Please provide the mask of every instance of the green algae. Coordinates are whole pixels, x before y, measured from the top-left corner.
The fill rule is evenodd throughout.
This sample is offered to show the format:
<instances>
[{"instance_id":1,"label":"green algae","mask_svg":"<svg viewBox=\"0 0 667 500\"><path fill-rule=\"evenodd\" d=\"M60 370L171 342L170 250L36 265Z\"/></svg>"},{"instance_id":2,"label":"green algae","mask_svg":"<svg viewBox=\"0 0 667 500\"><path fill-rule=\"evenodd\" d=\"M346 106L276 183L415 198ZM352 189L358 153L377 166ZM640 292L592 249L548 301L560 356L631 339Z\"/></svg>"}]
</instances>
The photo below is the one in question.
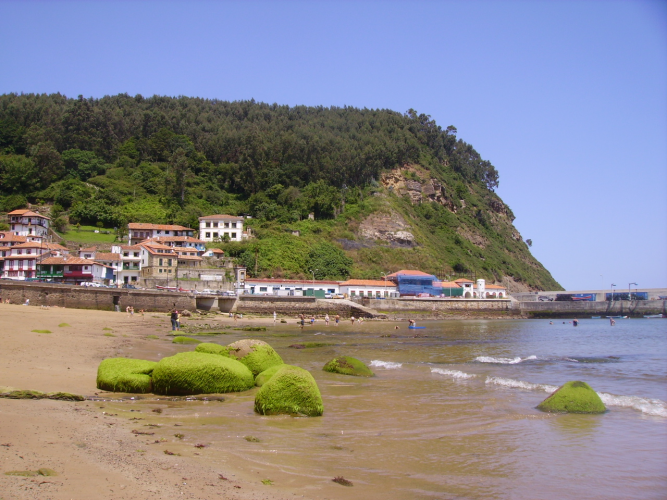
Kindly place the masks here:
<instances>
[{"instance_id":1,"label":"green algae","mask_svg":"<svg viewBox=\"0 0 667 500\"><path fill-rule=\"evenodd\" d=\"M52 331L44 329L35 329L30 331L32 332L44 334L48 334L52 333Z\"/></svg>"},{"instance_id":2,"label":"green algae","mask_svg":"<svg viewBox=\"0 0 667 500\"><path fill-rule=\"evenodd\" d=\"M564 413L603 413L607 410L599 396L587 383L579 381L569 381L558 389L537 406L539 410L547 412Z\"/></svg>"},{"instance_id":3,"label":"green algae","mask_svg":"<svg viewBox=\"0 0 667 500\"><path fill-rule=\"evenodd\" d=\"M61 323L57 326L62 327L70 327L72 326L67 323Z\"/></svg>"},{"instance_id":4,"label":"green algae","mask_svg":"<svg viewBox=\"0 0 667 500\"><path fill-rule=\"evenodd\" d=\"M259 387L263 386L267 382L273 377L278 370L284 366L292 366L290 365L286 365L274 365L265 370L257 375L255 379L255 385Z\"/></svg>"},{"instance_id":5,"label":"green algae","mask_svg":"<svg viewBox=\"0 0 667 500\"><path fill-rule=\"evenodd\" d=\"M145 338L148 339L159 339L160 337L156 335L149 335Z\"/></svg>"},{"instance_id":6,"label":"green algae","mask_svg":"<svg viewBox=\"0 0 667 500\"><path fill-rule=\"evenodd\" d=\"M172 343L189 344L198 344L202 342L200 341L189 337L181 336L177 336L173 339Z\"/></svg>"},{"instance_id":7,"label":"green algae","mask_svg":"<svg viewBox=\"0 0 667 500\"><path fill-rule=\"evenodd\" d=\"M262 441L260 439L250 435L246 436L244 436L244 439L248 442L253 442L257 443Z\"/></svg>"},{"instance_id":8,"label":"green algae","mask_svg":"<svg viewBox=\"0 0 667 500\"><path fill-rule=\"evenodd\" d=\"M163 358L156 366L152 374L153 384L153 389L156 394L173 395L207 394L245 391L254 386L254 377L250 370L243 364L236 360L215 354L196 352L183 352L170 357Z\"/></svg>"},{"instance_id":9,"label":"green algae","mask_svg":"<svg viewBox=\"0 0 667 500\"><path fill-rule=\"evenodd\" d=\"M28 470L24 471L8 471L3 474L10 476L33 477L40 475L49 477L50 476L58 476L58 473L52 469L46 468L41 468L36 471L32 471Z\"/></svg>"},{"instance_id":10,"label":"green algae","mask_svg":"<svg viewBox=\"0 0 667 500\"><path fill-rule=\"evenodd\" d=\"M201 343L196 347L195 352L199 352L220 355L231 358L232 356L230 353L231 348L228 346L222 346L218 344L205 342L207 343Z\"/></svg>"},{"instance_id":11,"label":"green algae","mask_svg":"<svg viewBox=\"0 0 667 500\"><path fill-rule=\"evenodd\" d=\"M264 341L253 339L244 339L228 345L230 352L235 358L248 367L254 376L275 365L283 365L283 360L271 346Z\"/></svg>"},{"instance_id":12,"label":"green algae","mask_svg":"<svg viewBox=\"0 0 667 500\"><path fill-rule=\"evenodd\" d=\"M364 363L355 358L347 356L340 356L333 359L326 364L323 368L324 371L343 374L347 375L371 377L375 375Z\"/></svg>"},{"instance_id":13,"label":"green algae","mask_svg":"<svg viewBox=\"0 0 667 500\"><path fill-rule=\"evenodd\" d=\"M125 358L109 358L101 362L98 368L97 379L97 388L103 390L115 392L140 393L146 393L151 392L152 388L151 373L157 364L156 362L137 359Z\"/></svg>"},{"instance_id":14,"label":"green algae","mask_svg":"<svg viewBox=\"0 0 667 500\"><path fill-rule=\"evenodd\" d=\"M107 332L108 333L104 333L103 335L109 337L115 337L117 336L111 333Z\"/></svg>"},{"instance_id":15,"label":"green algae","mask_svg":"<svg viewBox=\"0 0 667 500\"><path fill-rule=\"evenodd\" d=\"M323 412L323 404L320 392L316 382L309 372L301 368L284 364L256 393L254 407L256 412L265 415L285 414L313 416L321 416Z\"/></svg>"},{"instance_id":16,"label":"green algae","mask_svg":"<svg viewBox=\"0 0 667 500\"><path fill-rule=\"evenodd\" d=\"M313 342L302 342L304 343L293 344L288 347L298 349L325 347L338 345L333 343Z\"/></svg>"}]
</instances>

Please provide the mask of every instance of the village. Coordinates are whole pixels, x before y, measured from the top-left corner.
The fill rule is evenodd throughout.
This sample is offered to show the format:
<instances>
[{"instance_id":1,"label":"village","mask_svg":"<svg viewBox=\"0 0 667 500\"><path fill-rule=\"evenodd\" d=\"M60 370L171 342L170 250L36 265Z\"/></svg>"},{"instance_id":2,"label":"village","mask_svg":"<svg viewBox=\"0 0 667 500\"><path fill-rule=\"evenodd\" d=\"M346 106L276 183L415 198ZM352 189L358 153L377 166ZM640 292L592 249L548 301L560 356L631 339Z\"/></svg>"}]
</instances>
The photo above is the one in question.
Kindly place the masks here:
<instances>
[{"instance_id":1,"label":"village","mask_svg":"<svg viewBox=\"0 0 667 500\"><path fill-rule=\"evenodd\" d=\"M94 246L74 250L53 241L58 235L50 227L50 217L29 209L18 209L7 214L10 230L0 232L0 275L2 279L21 281L36 281L80 286L141 289L156 289L214 295L311 296L322 299L384 299L406 297L425 297L447 299L506 299L508 294L505 287L487 283L482 279L461 278L444 282L434 275L418 270L399 270L376 279L320 280L308 279L252 278L246 275L246 269L225 256L223 250L206 245L218 241L241 241L249 237L249 231L244 229L244 217L221 214L199 217L199 230L178 225L128 223L127 242L114 242L109 251L103 251Z\"/></svg>"}]
</instances>

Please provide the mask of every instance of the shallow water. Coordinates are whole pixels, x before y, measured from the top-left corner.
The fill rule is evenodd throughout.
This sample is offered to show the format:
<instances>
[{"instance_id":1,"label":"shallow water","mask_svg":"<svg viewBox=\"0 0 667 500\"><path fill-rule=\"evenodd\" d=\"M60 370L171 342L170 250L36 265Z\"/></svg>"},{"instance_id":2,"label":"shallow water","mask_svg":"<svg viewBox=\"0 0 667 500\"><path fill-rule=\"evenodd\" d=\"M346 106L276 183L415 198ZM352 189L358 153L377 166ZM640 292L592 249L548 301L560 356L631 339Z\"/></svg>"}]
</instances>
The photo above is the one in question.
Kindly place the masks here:
<instances>
[{"instance_id":1,"label":"shallow water","mask_svg":"<svg viewBox=\"0 0 667 500\"><path fill-rule=\"evenodd\" d=\"M667 320L630 319L618 321L612 328L606 320L581 320L578 327L549 320L420 322L426 330L393 329L394 323L370 322L353 326L308 326L303 331L284 325L251 336L269 342L287 362L311 370L322 392L326 412L321 418L263 417L253 413L254 391L225 396L225 401L140 401L108 404L125 414L129 407L140 409L145 421L163 424L155 434L169 439L168 449L190 455L195 451L223 474L229 466L274 482L274 488L320 498L376 498L399 499L430 498L529 498L556 499L665 498L667 475ZM609 411L602 415L552 415L534 409L551 391L568 380L584 380L602 395ZM334 356L351 355L369 364L377 377L359 378L323 372L321 367ZM298 350L287 347L298 342L331 342L332 346ZM235 334L201 340L226 344L247 336ZM331 482L334 476L343 476L355 484L350 489ZM211 444L197 451L193 443ZM160 415L149 411L158 406L164 410ZM181 440L171 437L177 432L186 436ZM181 351L191 347L169 347Z\"/></svg>"}]
</instances>

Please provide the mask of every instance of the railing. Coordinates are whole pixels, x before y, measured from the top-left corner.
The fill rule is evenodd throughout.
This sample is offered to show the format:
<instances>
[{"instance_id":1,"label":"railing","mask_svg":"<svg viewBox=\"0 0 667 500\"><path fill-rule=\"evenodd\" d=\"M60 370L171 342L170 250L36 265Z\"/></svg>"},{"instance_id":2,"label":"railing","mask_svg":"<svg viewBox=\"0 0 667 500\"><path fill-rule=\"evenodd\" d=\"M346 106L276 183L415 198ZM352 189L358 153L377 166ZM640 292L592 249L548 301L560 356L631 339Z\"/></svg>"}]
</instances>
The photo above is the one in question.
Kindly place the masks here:
<instances>
[{"instance_id":1,"label":"railing","mask_svg":"<svg viewBox=\"0 0 667 500\"><path fill-rule=\"evenodd\" d=\"M140 270L140 266L136 265L123 264L123 270Z\"/></svg>"},{"instance_id":2,"label":"railing","mask_svg":"<svg viewBox=\"0 0 667 500\"><path fill-rule=\"evenodd\" d=\"M63 277L63 274L64 275L62 271L56 271L52 272L46 271L38 271L37 273L37 277L42 278L46 278Z\"/></svg>"}]
</instances>

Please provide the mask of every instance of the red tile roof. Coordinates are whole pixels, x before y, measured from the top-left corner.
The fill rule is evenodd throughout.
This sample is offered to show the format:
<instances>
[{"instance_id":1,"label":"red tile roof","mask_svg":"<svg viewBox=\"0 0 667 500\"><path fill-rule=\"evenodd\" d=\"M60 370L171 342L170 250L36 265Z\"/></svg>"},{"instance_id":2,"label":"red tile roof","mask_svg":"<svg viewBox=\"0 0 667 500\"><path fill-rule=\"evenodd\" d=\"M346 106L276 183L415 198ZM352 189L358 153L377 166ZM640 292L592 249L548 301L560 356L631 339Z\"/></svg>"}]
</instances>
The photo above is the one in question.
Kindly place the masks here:
<instances>
[{"instance_id":1,"label":"red tile roof","mask_svg":"<svg viewBox=\"0 0 667 500\"><path fill-rule=\"evenodd\" d=\"M120 254L116 253L107 253L97 252L94 260L97 261L119 261L122 259L121 258Z\"/></svg>"},{"instance_id":2,"label":"red tile roof","mask_svg":"<svg viewBox=\"0 0 667 500\"><path fill-rule=\"evenodd\" d=\"M351 279L340 283L341 286L365 286L380 287L395 288L396 286L393 282L381 280L373 280L355 279Z\"/></svg>"},{"instance_id":3,"label":"red tile roof","mask_svg":"<svg viewBox=\"0 0 667 500\"><path fill-rule=\"evenodd\" d=\"M51 257L41 260L38 264L47 265L93 265L97 263L94 261L77 257L66 256L68 257Z\"/></svg>"},{"instance_id":4,"label":"red tile roof","mask_svg":"<svg viewBox=\"0 0 667 500\"><path fill-rule=\"evenodd\" d=\"M289 279L282 279L250 278L246 278L246 283L268 283L281 284L279 283L288 284L312 284L314 280L310 279L297 280ZM330 284L334 285L340 283L337 281L333 281L315 280L315 285Z\"/></svg>"},{"instance_id":5,"label":"red tile roof","mask_svg":"<svg viewBox=\"0 0 667 500\"><path fill-rule=\"evenodd\" d=\"M51 250L63 250L68 251L68 248L61 245L54 243L50 243L38 242L32 241L34 242L28 242L16 245L10 248L37 248Z\"/></svg>"},{"instance_id":6,"label":"red tile roof","mask_svg":"<svg viewBox=\"0 0 667 500\"><path fill-rule=\"evenodd\" d=\"M13 216L34 217L38 217L51 220L50 219L50 218L33 211L25 209L19 209L8 213L7 216L15 215Z\"/></svg>"},{"instance_id":7,"label":"red tile roof","mask_svg":"<svg viewBox=\"0 0 667 500\"><path fill-rule=\"evenodd\" d=\"M24 243L28 241L26 236L22 236L16 235L10 232L6 231L7 232L0 232L0 242L20 242Z\"/></svg>"},{"instance_id":8,"label":"red tile roof","mask_svg":"<svg viewBox=\"0 0 667 500\"><path fill-rule=\"evenodd\" d=\"M459 284L455 282L434 282L433 285L434 287L449 288L460 288Z\"/></svg>"},{"instance_id":9,"label":"red tile roof","mask_svg":"<svg viewBox=\"0 0 667 500\"><path fill-rule=\"evenodd\" d=\"M505 290L506 288L507 287L497 285L489 284L485 285L486 290L487 289L494 289Z\"/></svg>"},{"instance_id":10,"label":"red tile roof","mask_svg":"<svg viewBox=\"0 0 667 500\"><path fill-rule=\"evenodd\" d=\"M200 243L206 243L202 240L200 240L190 236L157 236L150 239L153 240L163 242L179 242Z\"/></svg>"},{"instance_id":11,"label":"red tile roof","mask_svg":"<svg viewBox=\"0 0 667 500\"><path fill-rule=\"evenodd\" d=\"M164 230L187 231L194 231L194 229L178 225L168 225L145 223L129 223L127 227L131 230L137 229L140 230Z\"/></svg>"}]
</instances>

